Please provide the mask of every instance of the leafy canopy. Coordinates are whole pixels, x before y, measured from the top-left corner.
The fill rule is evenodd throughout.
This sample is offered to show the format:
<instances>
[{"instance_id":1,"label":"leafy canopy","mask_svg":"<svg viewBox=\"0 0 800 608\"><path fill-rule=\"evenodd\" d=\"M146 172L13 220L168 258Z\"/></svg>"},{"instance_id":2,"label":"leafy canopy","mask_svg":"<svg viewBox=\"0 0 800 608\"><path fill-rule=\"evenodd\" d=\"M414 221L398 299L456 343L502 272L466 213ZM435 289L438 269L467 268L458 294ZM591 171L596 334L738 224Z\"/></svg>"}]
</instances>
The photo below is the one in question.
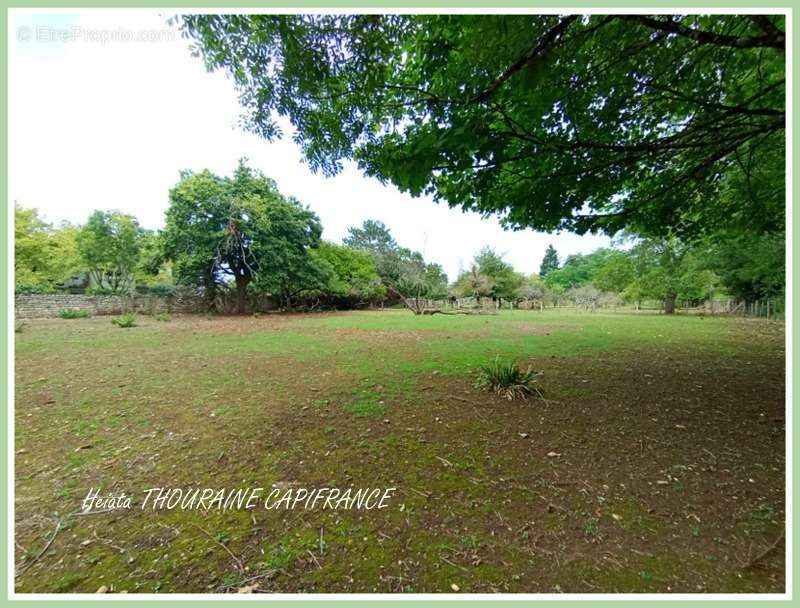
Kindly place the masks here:
<instances>
[{"instance_id":1,"label":"leafy canopy","mask_svg":"<svg viewBox=\"0 0 800 608\"><path fill-rule=\"evenodd\" d=\"M737 15L186 15L181 24L210 69L226 70L239 90L246 126L269 140L282 135L275 117L288 116L310 166L329 175L340 171L343 159L355 159L363 171L414 195L429 193L437 200L484 214L499 214L507 227L558 230L696 235L723 228L744 226L762 232L783 230L785 106L785 20L783 16Z\"/></svg>"},{"instance_id":2,"label":"leafy canopy","mask_svg":"<svg viewBox=\"0 0 800 608\"><path fill-rule=\"evenodd\" d=\"M317 216L297 201L281 195L274 181L240 162L232 177L218 177L207 170L199 173L183 172L180 181L170 192L170 206L167 211L165 228L162 237L165 256L174 262L174 273L179 282L204 288L208 297L212 299L217 289L232 281L237 289L239 311L243 311L248 287L252 284L260 290L289 298L303 291L320 287L327 281L327 275L308 252L319 245L322 228Z\"/></svg>"}]
</instances>

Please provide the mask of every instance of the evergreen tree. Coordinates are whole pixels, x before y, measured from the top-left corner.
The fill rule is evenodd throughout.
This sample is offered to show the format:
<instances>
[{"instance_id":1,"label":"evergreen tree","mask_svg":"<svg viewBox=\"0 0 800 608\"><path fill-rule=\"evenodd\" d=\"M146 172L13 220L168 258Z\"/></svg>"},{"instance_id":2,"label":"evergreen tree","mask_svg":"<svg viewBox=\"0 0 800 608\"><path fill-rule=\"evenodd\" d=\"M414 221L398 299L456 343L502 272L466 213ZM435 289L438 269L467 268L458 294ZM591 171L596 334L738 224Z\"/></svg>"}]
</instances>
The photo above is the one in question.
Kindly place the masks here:
<instances>
[{"instance_id":1,"label":"evergreen tree","mask_svg":"<svg viewBox=\"0 0 800 608\"><path fill-rule=\"evenodd\" d=\"M540 267L539 276L544 279L550 271L558 269L559 263L558 255L556 250L551 243L547 248Z\"/></svg>"}]
</instances>

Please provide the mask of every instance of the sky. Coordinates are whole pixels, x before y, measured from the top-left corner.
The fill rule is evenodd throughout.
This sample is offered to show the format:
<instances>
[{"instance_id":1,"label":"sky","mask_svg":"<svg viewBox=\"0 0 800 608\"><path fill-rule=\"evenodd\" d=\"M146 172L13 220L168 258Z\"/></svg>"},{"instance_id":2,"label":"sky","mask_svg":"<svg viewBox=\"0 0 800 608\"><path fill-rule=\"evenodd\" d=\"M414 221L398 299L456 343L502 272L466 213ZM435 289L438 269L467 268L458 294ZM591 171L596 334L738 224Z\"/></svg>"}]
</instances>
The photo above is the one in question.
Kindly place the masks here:
<instances>
[{"instance_id":1,"label":"sky","mask_svg":"<svg viewBox=\"0 0 800 608\"><path fill-rule=\"evenodd\" d=\"M589 252L610 242L605 236L503 231L498 220L437 204L427 197L414 198L364 175L352 164L332 179L312 172L288 134L280 141L268 142L239 128L241 112L236 91L224 72L208 73L201 59L191 56L188 42L166 23L171 14L150 10L83 11L79 14L11 10L9 58L9 201L38 209L48 222L82 223L94 209L115 209L135 215L146 229L162 228L170 189L179 180L179 171L208 169L220 175L231 174L241 157L276 181L283 194L294 196L317 213L324 227L323 238L339 243L347 234L347 228L372 218L385 222L400 245L423 252L427 260L440 263L452 281L482 247L491 246L520 272L537 273L547 244L553 243L562 259L568 254Z\"/></svg>"}]
</instances>

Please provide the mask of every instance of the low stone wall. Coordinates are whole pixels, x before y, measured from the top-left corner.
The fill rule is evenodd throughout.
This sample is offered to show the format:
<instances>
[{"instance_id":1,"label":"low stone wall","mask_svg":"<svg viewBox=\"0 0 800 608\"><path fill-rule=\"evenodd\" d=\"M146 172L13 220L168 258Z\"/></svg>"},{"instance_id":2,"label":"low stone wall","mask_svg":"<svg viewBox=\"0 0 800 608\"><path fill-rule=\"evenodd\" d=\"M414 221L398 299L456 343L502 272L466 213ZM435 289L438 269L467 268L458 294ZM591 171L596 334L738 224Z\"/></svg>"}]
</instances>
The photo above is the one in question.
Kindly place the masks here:
<instances>
[{"instance_id":1,"label":"low stone wall","mask_svg":"<svg viewBox=\"0 0 800 608\"><path fill-rule=\"evenodd\" d=\"M130 310L146 314L173 313L192 313L203 312L207 309L202 298L195 295L178 295L167 297L140 295L129 297L109 295L99 295L95 296L75 294L33 294L27 295L17 294L15 298L15 315L17 319L57 317L62 309L74 309L85 310L94 315L115 315Z\"/></svg>"}]
</instances>

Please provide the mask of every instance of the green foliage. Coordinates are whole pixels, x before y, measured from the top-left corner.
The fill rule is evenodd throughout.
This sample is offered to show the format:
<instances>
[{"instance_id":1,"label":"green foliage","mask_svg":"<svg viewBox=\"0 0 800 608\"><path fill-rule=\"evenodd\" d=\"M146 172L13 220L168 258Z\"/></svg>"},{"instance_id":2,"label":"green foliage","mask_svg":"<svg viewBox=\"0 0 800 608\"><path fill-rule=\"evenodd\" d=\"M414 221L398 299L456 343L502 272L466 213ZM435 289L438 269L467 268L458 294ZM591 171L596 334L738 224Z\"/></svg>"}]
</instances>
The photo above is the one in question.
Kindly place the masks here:
<instances>
[{"instance_id":1,"label":"green foliage","mask_svg":"<svg viewBox=\"0 0 800 608\"><path fill-rule=\"evenodd\" d=\"M614 250L610 252L593 274L591 281L598 289L609 292L621 293L635 279L635 271L632 259L626 252Z\"/></svg>"},{"instance_id":2,"label":"green foliage","mask_svg":"<svg viewBox=\"0 0 800 608\"><path fill-rule=\"evenodd\" d=\"M539 276L544 279L550 271L558 269L560 263L557 252L553 245L551 244L547 247L540 266Z\"/></svg>"},{"instance_id":3,"label":"green foliage","mask_svg":"<svg viewBox=\"0 0 800 608\"><path fill-rule=\"evenodd\" d=\"M108 287L97 286L93 286L86 289L85 292L86 295L97 296L115 295L117 293L115 290Z\"/></svg>"},{"instance_id":4,"label":"green foliage","mask_svg":"<svg viewBox=\"0 0 800 608\"><path fill-rule=\"evenodd\" d=\"M340 171L344 159L354 159L365 172L414 195L425 194L467 210L500 215L507 226L610 232L626 229L642 234L702 234L721 227L748 226L767 233L783 230L785 107L785 20L784 16L716 15L375 15L341 14L253 16L199 14L180 17L208 68L227 71L239 90L247 127L269 140L281 136L277 116L288 116L310 167L330 175Z\"/></svg>"},{"instance_id":5,"label":"green foliage","mask_svg":"<svg viewBox=\"0 0 800 608\"><path fill-rule=\"evenodd\" d=\"M121 328L131 328L137 326L136 322L137 318L136 314L131 312L122 314L120 317L118 317L112 320L113 324Z\"/></svg>"},{"instance_id":6,"label":"green foliage","mask_svg":"<svg viewBox=\"0 0 800 608\"><path fill-rule=\"evenodd\" d=\"M327 295L348 298L361 301L371 301L381 298L386 294L386 290L377 271L373 259L369 253L348 246L340 245L323 241L312 254L318 257L319 263L328 265L330 269L328 274L329 278L327 285L321 290Z\"/></svg>"},{"instance_id":7,"label":"green foliage","mask_svg":"<svg viewBox=\"0 0 800 608\"><path fill-rule=\"evenodd\" d=\"M168 297L173 296L176 292L176 286L171 284L166 284L160 283L151 285L146 288L147 293L155 296L164 297Z\"/></svg>"},{"instance_id":8,"label":"green foliage","mask_svg":"<svg viewBox=\"0 0 800 608\"><path fill-rule=\"evenodd\" d=\"M58 314L59 318L66 319L75 319L88 318L92 315L89 311L82 309L61 309Z\"/></svg>"},{"instance_id":9,"label":"green foliage","mask_svg":"<svg viewBox=\"0 0 800 608\"><path fill-rule=\"evenodd\" d=\"M517 398L525 399L529 397L544 398L538 383L537 373L533 372L530 367L523 372L514 360L505 361L498 354L492 362L481 366L475 382L475 387L480 389L494 392L500 396L510 400Z\"/></svg>"},{"instance_id":10,"label":"green foliage","mask_svg":"<svg viewBox=\"0 0 800 608\"><path fill-rule=\"evenodd\" d=\"M164 257L174 262L174 273L180 283L204 288L209 301L213 302L216 291L230 281L236 286L239 312L244 312L248 289L252 283L258 290L279 295L289 306L291 298L303 292L323 287L328 279L325 269L315 262L309 251L319 245L322 228L316 215L295 200L281 195L274 181L240 162L232 177L219 177L206 170L200 173L182 172L180 181L170 192L170 206L167 211L166 226L162 236Z\"/></svg>"},{"instance_id":11,"label":"green foliage","mask_svg":"<svg viewBox=\"0 0 800 608\"><path fill-rule=\"evenodd\" d=\"M398 246L386 225L382 222L374 220L365 220L361 227L348 227L348 235L343 241L344 245L373 253L384 253L396 250Z\"/></svg>"},{"instance_id":12,"label":"green foliage","mask_svg":"<svg viewBox=\"0 0 800 608\"><path fill-rule=\"evenodd\" d=\"M754 234L750 232L736 231L715 235L699 245L698 255L704 262L707 268L717 274L729 292L739 298L749 301L773 297L782 297L785 290L785 240L783 234Z\"/></svg>"},{"instance_id":13,"label":"green foliage","mask_svg":"<svg viewBox=\"0 0 800 608\"><path fill-rule=\"evenodd\" d=\"M35 209L26 209L15 204L14 243L14 253L15 293L52 293L58 284L80 270L81 264L77 248L77 229L66 222L56 229L41 219Z\"/></svg>"},{"instance_id":14,"label":"green foliage","mask_svg":"<svg viewBox=\"0 0 800 608\"><path fill-rule=\"evenodd\" d=\"M460 297L473 297L478 301L485 297L490 297L494 286L490 278L481 273L477 265L473 263L470 270L461 272L457 278L453 286L453 290L454 294Z\"/></svg>"},{"instance_id":15,"label":"green foliage","mask_svg":"<svg viewBox=\"0 0 800 608\"><path fill-rule=\"evenodd\" d=\"M134 271L139 263L143 233L135 217L116 211L94 211L78 234L78 249L82 260L93 279L95 286L116 293L127 293L132 291L134 286Z\"/></svg>"},{"instance_id":16,"label":"green foliage","mask_svg":"<svg viewBox=\"0 0 800 608\"><path fill-rule=\"evenodd\" d=\"M589 254L575 254L567 257L562 267L549 271L544 280L549 287L558 286L565 290L574 287L578 287L591 283L595 274L611 253L609 249L601 248Z\"/></svg>"},{"instance_id":17,"label":"green foliage","mask_svg":"<svg viewBox=\"0 0 800 608\"><path fill-rule=\"evenodd\" d=\"M427 263L421 253L399 246L391 235L389 229L381 222L373 220L366 220L361 227L348 227L348 235L344 240L345 245L367 252L371 257L387 295L406 298L423 298L434 299L447 297L447 278L440 265Z\"/></svg>"},{"instance_id":18,"label":"green foliage","mask_svg":"<svg viewBox=\"0 0 800 608\"><path fill-rule=\"evenodd\" d=\"M46 284L15 284L15 294L25 295L42 294L47 294L56 293L56 290L52 287Z\"/></svg>"},{"instance_id":19,"label":"green foliage","mask_svg":"<svg viewBox=\"0 0 800 608\"><path fill-rule=\"evenodd\" d=\"M25 330L24 329L27 324L25 321L20 321L15 323L15 333L21 333Z\"/></svg>"},{"instance_id":20,"label":"green foliage","mask_svg":"<svg viewBox=\"0 0 800 608\"><path fill-rule=\"evenodd\" d=\"M164 313L160 313L155 316L156 321L163 322L170 322L172 317L168 314Z\"/></svg>"},{"instance_id":21,"label":"green foliage","mask_svg":"<svg viewBox=\"0 0 800 608\"><path fill-rule=\"evenodd\" d=\"M503 260L501 256L489 247L484 247L474 259L479 273L487 278L491 284L490 295L497 300L512 300L516 298L517 292L524 280L523 276L515 272L512 266Z\"/></svg>"}]
</instances>

